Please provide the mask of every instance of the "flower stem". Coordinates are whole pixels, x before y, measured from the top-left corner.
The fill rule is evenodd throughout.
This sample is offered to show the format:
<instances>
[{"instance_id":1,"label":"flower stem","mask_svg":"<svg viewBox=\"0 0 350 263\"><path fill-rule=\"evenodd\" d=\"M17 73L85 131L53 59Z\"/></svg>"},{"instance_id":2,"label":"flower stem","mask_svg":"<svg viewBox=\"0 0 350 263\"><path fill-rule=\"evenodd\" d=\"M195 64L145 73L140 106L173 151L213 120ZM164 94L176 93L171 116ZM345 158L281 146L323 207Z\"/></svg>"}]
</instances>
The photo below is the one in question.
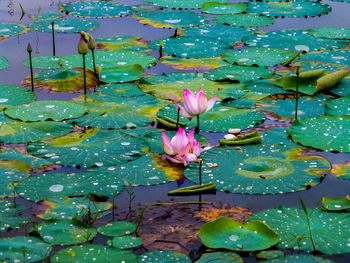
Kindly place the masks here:
<instances>
[{"instance_id":1,"label":"flower stem","mask_svg":"<svg viewBox=\"0 0 350 263\"><path fill-rule=\"evenodd\" d=\"M298 107L299 91L299 77L300 73L299 71L299 67L297 67L296 72L296 96L295 111L295 121L298 121Z\"/></svg>"},{"instance_id":2,"label":"flower stem","mask_svg":"<svg viewBox=\"0 0 350 263\"><path fill-rule=\"evenodd\" d=\"M55 34L54 27L54 23L53 19L51 23L52 29L52 33L53 47L53 56L55 56Z\"/></svg>"},{"instance_id":3,"label":"flower stem","mask_svg":"<svg viewBox=\"0 0 350 263\"><path fill-rule=\"evenodd\" d=\"M96 68L95 60L94 49L91 50L92 52L93 66L95 75L97 75Z\"/></svg>"},{"instance_id":4,"label":"flower stem","mask_svg":"<svg viewBox=\"0 0 350 263\"><path fill-rule=\"evenodd\" d=\"M197 115L197 125L195 129L195 133L199 133L200 129L200 122L199 115Z\"/></svg>"},{"instance_id":5,"label":"flower stem","mask_svg":"<svg viewBox=\"0 0 350 263\"><path fill-rule=\"evenodd\" d=\"M34 92L34 85L33 76L33 72L32 59L31 52L28 52L29 54L30 70L31 76L31 91Z\"/></svg>"},{"instance_id":6,"label":"flower stem","mask_svg":"<svg viewBox=\"0 0 350 263\"><path fill-rule=\"evenodd\" d=\"M178 108L177 113L177 119L176 124L176 128L177 130L179 125L179 121L180 113L179 115L180 109L181 108Z\"/></svg>"},{"instance_id":7,"label":"flower stem","mask_svg":"<svg viewBox=\"0 0 350 263\"><path fill-rule=\"evenodd\" d=\"M83 58L83 70L84 84L84 88L85 102L86 100L86 92L87 94L86 87L86 71L85 58L85 54L82 54Z\"/></svg>"}]
</instances>

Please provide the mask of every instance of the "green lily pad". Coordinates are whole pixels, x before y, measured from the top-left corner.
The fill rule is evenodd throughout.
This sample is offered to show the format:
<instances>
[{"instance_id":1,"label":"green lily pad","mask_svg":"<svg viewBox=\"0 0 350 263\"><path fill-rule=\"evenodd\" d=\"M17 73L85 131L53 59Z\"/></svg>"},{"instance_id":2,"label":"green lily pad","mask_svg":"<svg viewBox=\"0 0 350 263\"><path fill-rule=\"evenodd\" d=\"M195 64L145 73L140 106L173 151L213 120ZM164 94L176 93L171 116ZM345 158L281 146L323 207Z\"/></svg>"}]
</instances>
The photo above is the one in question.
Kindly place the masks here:
<instances>
[{"instance_id":1,"label":"green lily pad","mask_svg":"<svg viewBox=\"0 0 350 263\"><path fill-rule=\"evenodd\" d=\"M25 25L10 23L0 23L0 37L5 37L18 35L23 34L29 31L29 27L28 29Z\"/></svg>"},{"instance_id":2,"label":"green lily pad","mask_svg":"<svg viewBox=\"0 0 350 263\"><path fill-rule=\"evenodd\" d=\"M19 87L11 85L0 85L0 109L2 109L7 107L11 105L15 105L22 104L34 101L36 98L35 93L21 87Z\"/></svg>"},{"instance_id":3,"label":"green lily pad","mask_svg":"<svg viewBox=\"0 0 350 263\"><path fill-rule=\"evenodd\" d=\"M10 65L10 64L6 57L0 56L0 70L8 68Z\"/></svg>"},{"instance_id":4,"label":"green lily pad","mask_svg":"<svg viewBox=\"0 0 350 263\"><path fill-rule=\"evenodd\" d=\"M216 17L213 19L216 23L225 24L238 27L261 27L270 25L274 23L274 19L271 18L263 15L251 14L236 14L232 15L220 15Z\"/></svg>"},{"instance_id":5,"label":"green lily pad","mask_svg":"<svg viewBox=\"0 0 350 263\"><path fill-rule=\"evenodd\" d=\"M291 1L283 1L261 2L250 2L247 6L247 13L254 13L263 14L267 16L274 17L303 17L307 16L312 17L317 16L324 15L328 13L332 10L331 6L319 2L315 2L302 0L295 0Z\"/></svg>"},{"instance_id":6,"label":"green lily pad","mask_svg":"<svg viewBox=\"0 0 350 263\"><path fill-rule=\"evenodd\" d=\"M291 75L296 73L296 67L299 67L299 72L305 72L323 69L327 73L336 71L341 70L346 70L349 68L347 67L342 65L331 63L320 62L314 61L299 61L295 62L295 60L293 63L288 65L288 67L284 67L275 69L275 73L278 75L285 76Z\"/></svg>"},{"instance_id":7,"label":"green lily pad","mask_svg":"<svg viewBox=\"0 0 350 263\"><path fill-rule=\"evenodd\" d=\"M117 221L109 223L108 223L99 227L97 230L100 234L107 236L117 237L121 236L128 235L136 231L136 224L126 221Z\"/></svg>"},{"instance_id":8,"label":"green lily pad","mask_svg":"<svg viewBox=\"0 0 350 263\"><path fill-rule=\"evenodd\" d=\"M32 58L32 64L33 68L46 69L54 69L61 68L61 66L58 62L60 58L61 57L53 56L38 56ZM30 62L28 58L27 60L23 61L23 63L26 67L30 67Z\"/></svg>"},{"instance_id":9,"label":"green lily pad","mask_svg":"<svg viewBox=\"0 0 350 263\"><path fill-rule=\"evenodd\" d=\"M199 260L196 261L196 263L223 263L227 262L238 263L243 263L243 259L237 254L233 252L213 252L209 253L203 253Z\"/></svg>"},{"instance_id":10,"label":"green lily pad","mask_svg":"<svg viewBox=\"0 0 350 263\"><path fill-rule=\"evenodd\" d=\"M348 41L341 40L337 40L321 38L317 38L309 35L307 30L282 30L280 31L273 31L262 33L258 33L249 35L243 38L243 42L250 46L259 46L275 48L280 48L294 50L300 52L308 52L320 50L333 49L346 47L348 45ZM315 61L317 60L312 58L307 59L310 55L308 54L304 56L302 60L310 60ZM329 61L327 62L337 63L333 61Z\"/></svg>"},{"instance_id":11,"label":"green lily pad","mask_svg":"<svg viewBox=\"0 0 350 263\"><path fill-rule=\"evenodd\" d=\"M347 66L350 67L350 49L345 49L343 50L332 50L319 52L315 52L304 55L299 59L303 60L321 61L323 62L334 63Z\"/></svg>"},{"instance_id":12,"label":"green lily pad","mask_svg":"<svg viewBox=\"0 0 350 263\"><path fill-rule=\"evenodd\" d=\"M349 108L350 102L350 95L336 99L331 99L327 101L327 105L326 114L329 115L335 115L339 116L350 115L350 106Z\"/></svg>"},{"instance_id":13,"label":"green lily pad","mask_svg":"<svg viewBox=\"0 0 350 263\"><path fill-rule=\"evenodd\" d=\"M75 92L82 91L84 88L83 68L79 68L69 69L58 68L52 70L42 71L37 74L33 75L35 91L39 90L43 90L55 93L68 92ZM88 90L94 88L99 85L99 81L93 71L87 68L86 73L86 84ZM24 81L24 85L31 88L31 81L29 75Z\"/></svg>"},{"instance_id":14,"label":"green lily pad","mask_svg":"<svg viewBox=\"0 0 350 263\"><path fill-rule=\"evenodd\" d=\"M44 13L40 14L34 14L30 15L31 20L32 19L39 20L52 20L64 17L66 15L59 13Z\"/></svg>"},{"instance_id":15,"label":"green lily pad","mask_svg":"<svg viewBox=\"0 0 350 263\"><path fill-rule=\"evenodd\" d=\"M121 263L125 262L130 263L137 263L137 259L136 255L129 251L119 249L100 245L84 244L86 245L75 246L63 249L54 254L51 258L52 263L64 263L69 262L74 260L75 263L92 263L96 262L115 263Z\"/></svg>"},{"instance_id":16,"label":"green lily pad","mask_svg":"<svg viewBox=\"0 0 350 263\"><path fill-rule=\"evenodd\" d=\"M141 96L147 94L140 90L136 84L126 83L122 84L112 84L101 86L99 86L96 90L97 92L101 94L106 95L117 97L130 97Z\"/></svg>"},{"instance_id":17,"label":"green lily pad","mask_svg":"<svg viewBox=\"0 0 350 263\"><path fill-rule=\"evenodd\" d=\"M33 30L41 32L46 32L51 33L52 31L52 21L54 21L54 29L55 33L72 33L82 31L90 31L95 29L99 27L99 23L95 21L78 19L57 19L53 20L42 20L34 22L28 26Z\"/></svg>"},{"instance_id":18,"label":"green lily pad","mask_svg":"<svg viewBox=\"0 0 350 263\"><path fill-rule=\"evenodd\" d=\"M264 261L264 263L302 263L306 262L311 263L334 263L334 261L320 257L315 256L307 254L301 254L297 255L286 255L285 257L281 258Z\"/></svg>"},{"instance_id":19,"label":"green lily pad","mask_svg":"<svg viewBox=\"0 0 350 263\"><path fill-rule=\"evenodd\" d=\"M316 28L310 29L308 30L309 34L315 37L325 38L338 39L349 39L350 37L350 29L341 28L335 27L322 27L320 28Z\"/></svg>"},{"instance_id":20,"label":"green lily pad","mask_svg":"<svg viewBox=\"0 0 350 263\"><path fill-rule=\"evenodd\" d=\"M40 238L32 236L17 236L13 237L0 238L0 245L1 251L0 256L0 260L4 262L35 262L43 260L50 253L51 249L50 244L43 242ZM25 247L25 257L23 254Z\"/></svg>"},{"instance_id":21,"label":"green lily pad","mask_svg":"<svg viewBox=\"0 0 350 263\"><path fill-rule=\"evenodd\" d=\"M146 0L144 1L149 2L153 4L153 5L170 8L187 9L197 9L201 8L202 4L208 1L206 0L198 0L194 1L184 0L179 0L175 1L171 0ZM217 0L217 2L222 3L224 3L228 1L226 0Z\"/></svg>"},{"instance_id":22,"label":"green lily pad","mask_svg":"<svg viewBox=\"0 0 350 263\"><path fill-rule=\"evenodd\" d=\"M291 122L294 120L295 112L295 98L296 98L294 94L279 94L275 95L271 95L260 100L256 104L256 108L264 112L268 119L283 121ZM315 97L303 96L299 97L298 104L298 118L323 116L326 110L326 105L327 97Z\"/></svg>"},{"instance_id":23,"label":"green lily pad","mask_svg":"<svg viewBox=\"0 0 350 263\"><path fill-rule=\"evenodd\" d=\"M249 66L255 65L264 67L267 66L273 66L284 62L288 60L294 56L296 52L289 50L275 48L253 47L250 48L227 52L222 55L223 60L231 64L235 64Z\"/></svg>"},{"instance_id":24,"label":"green lily pad","mask_svg":"<svg viewBox=\"0 0 350 263\"><path fill-rule=\"evenodd\" d=\"M292 207L288 208L284 207L280 207L276 209L269 209L258 213L249 218L249 220L261 220L272 228L280 236L281 240L276 246L283 249L296 249L310 252L313 251L313 247L311 243L309 230L305 213L302 209ZM325 254L334 254L349 253L350 249L349 245L350 228L348 227L350 223L350 213L345 213L325 212L320 209L308 209L311 230L316 249Z\"/></svg>"},{"instance_id":25,"label":"green lily pad","mask_svg":"<svg viewBox=\"0 0 350 263\"><path fill-rule=\"evenodd\" d=\"M223 3L212 1L214 2L207 2L203 3L202 8L202 12L212 14L232 14L241 13L245 11L247 7L246 4L247 3Z\"/></svg>"},{"instance_id":26,"label":"green lily pad","mask_svg":"<svg viewBox=\"0 0 350 263\"><path fill-rule=\"evenodd\" d=\"M148 95L133 97L129 97L126 101L126 97L119 97L104 95L91 94L90 96L85 98L80 97L74 101L80 104L86 106L89 110L88 114L80 118L74 120L74 122L80 126L88 126L106 129L112 128L116 129L128 127L140 127L150 125L155 119L157 112L165 104L152 96Z\"/></svg>"},{"instance_id":27,"label":"green lily pad","mask_svg":"<svg viewBox=\"0 0 350 263\"><path fill-rule=\"evenodd\" d=\"M121 249L125 249L137 247L141 245L142 245L142 241L139 237L129 236L118 236L120 237L115 237L112 239L107 241L107 244L110 246L115 247Z\"/></svg>"},{"instance_id":28,"label":"green lily pad","mask_svg":"<svg viewBox=\"0 0 350 263\"><path fill-rule=\"evenodd\" d=\"M52 219L66 219L71 220L78 215L81 217L87 216L90 204L90 209L91 217L95 217L98 218L110 213L111 204L106 202L92 202L88 197L85 196L81 197L52 197L44 200L38 204L44 208L44 210L40 210L40 214L36 214L39 218L47 220Z\"/></svg>"},{"instance_id":29,"label":"green lily pad","mask_svg":"<svg viewBox=\"0 0 350 263\"><path fill-rule=\"evenodd\" d=\"M293 123L288 133L289 133L292 138L294 142L299 143L303 145L327 151L350 152L350 144L348 140L350 133L350 116L322 116L318 117L301 119ZM315 136L314 130L317 130L317 136Z\"/></svg>"},{"instance_id":30,"label":"green lily pad","mask_svg":"<svg viewBox=\"0 0 350 263\"><path fill-rule=\"evenodd\" d=\"M121 66L110 68L103 68L100 73L100 79L101 81L106 83L129 82L136 80L137 80L143 77L144 69L141 65L135 64L136 65L125 66Z\"/></svg>"},{"instance_id":31,"label":"green lily pad","mask_svg":"<svg viewBox=\"0 0 350 263\"><path fill-rule=\"evenodd\" d=\"M192 28L188 28L184 29L181 33L181 35L188 36L202 37L213 38L221 41L226 43L233 44L239 41L245 36L255 31L251 30L253 29L246 28L234 27L222 24L209 24L211 25L206 25L198 27Z\"/></svg>"},{"instance_id":32,"label":"green lily pad","mask_svg":"<svg viewBox=\"0 0 350 263\"><path fill-rule=\"evenodd\" d=\"M189 37L183 36L185 37L173 37L156 40L149 43L149 47L154 50L159 50L161 42L163 52L169 55L175 56L183 58L201 58L216 57L220 56L223 52L227 51L233 47L228 44L218 40L210 38L202 37L197 37L187 36Z\"/></svg>"},{"instance_id":33,"label":"green lily pad","mask_svg":"<svg viewBox=\"0 0 350 263\"><path fill-rule=\"evenodd\" d=\"M143 41L140 37L126 36L114 36L110 37L104 37L96 38L95 40L98 49L117 50L123 49L135 51L140 52L148 51L150 49L148 49L146 41Z\"/></svg>"},{"instance_id":34,"label":"green lily pad","mask_svg":"<svg viewBox=\"0 0 350 263\"><path fill-rule=\"evenodd\" d=\"M277 250L266 250L264 251L260 251L260 252L256 254L256 257L260 259L284 259L285 257L285 255L283 251Z\"/></svg>"},{"instance_id":35,"label":"green lily pad","mask_svg":"<svg viewBox=\"0 0 350 263\"><path fill-rule=\"evenodd\" d=\"M156 63L156 59L150 55L137 52L129 50L114 50L111 51L105 50L100 51L94 51L96 64L102 68L110 68L120 66L129 66L137 64L141 65L144 68L153 67ZM62 57L59 62L63 67L67 68L82 67L82 57L79 53L75 55ZM86 67L93 69L93 64L91 52L86 55Z\"/></svg>"},{"instance_id":36,"label":"green lily pad","mask_svg":"<svg viewBox=\"0 0 350 263\"><path fill-rule=\"evenodd\" d=\"M139 22L146 25L150 25L154 27L161 28L181 28L199 26L207 23L210 21L202 15L193 12L187 11L188 12L177 10L160 10L162 11L150 12L138 13L132 16L140 21Z\"/></svg>"},{"instance_id":37,"label":"green lily pad","mask_svg":"<svg viewBox=\"0 0 350 263\"><path fill-rule=\"evenodd\" d=\"M92 193L95 194L99 194L110 197L115 193L119 193L123 191L124 185L121 180L117 175L92 172L82 172L80 173L73 173L69 174L65 173L53 173L41 174L27 178L27 179L20 182L17 187L17 191L18 195L28 200L36 202L49 198L87 195Z\"/></svg>"},{"instance_id":38,"label":"green lily pad","mask_svg":"<svg viewBox=\"0 0 350 263\"><path fill-rule=\"evenodd\" d=\"M162 56L159 60L160 62L169 66L173 68L184 70L188 70L199 71L199 70L204 71L217 68L221 66L227 65L227 63L223 61L222 61L221 57L209 58L182 58L170 56Z\"/></svg>"},{"instance_id":39,"label":"green lily pad","mask_svg":"<svg viewBox=\"0 0 350 263\"><path fill-rule=\"evenodd\" d=\"M125 16L131 14L131 7L129 6L120 5L117 3L108 2L104 1L85 1L83 2L79 2L67 3L59 7L60 11L73 16L91 18L110 18L114 17Z\"/></svg>"},{"instance_id":40,"label":"green lily pad","mask_svg":"<svg viewBox=\"0 0 350 263\"><path fill-rule=\"evenodd\" d=\"M199 236L203 244L211 248L223 248L238 251L253 251L266 249L274 245L279 242L279 236L265 224L258 220L243 224L233 220L229 217L223 216L211 222L206 223L202 225L199 232Z\"/></svg>"},{"instance_id":41,"label":"green lily pad","mask_svg":"<svg viewBox=\"0 0 350 263\"><path fill-rule=\"evenodd\" d=\"M152 263L156 262L163 263L191 263L192 261L189 257L184 254L178 252L163 250L161 251L152 251L144 253L143 254L138 256L138 262L141 263L141 262L146 263Z\"/></svg>"},{"instance_id":42,"label":"green lily pad","mask_svg":"<svg viewBox=\"0 0 350 263\"><path fill-rule=\"evenodd\" d=\"M240 97L246 93L246 89L244 85L230 82L215 82L204 78L202 74L194 73L172 73L160 75L144 78L140 81L139 88L143 91L159 98L171 99L177 101L182 101L182 93L185 88L187 88L196 93L201 86L208 99L217 96L219 100L226 98L236 98Z\"/></svg>"},{"instance_id":43,"label":"green lily pad","mask_svg":"<svg viewBox=\"0 0 350 263\"><path fill-rule=\"evenodd\" d=\"M44 222L38 224L38 228L37 229L41 237L45 242L56 245L69 245L81 243L86 242L94 238L97 233L96 229L90 225L80 221L74 220L58 220L54 219L52 220L48 220Z\"/></svg>"},{"instance_id":44,"label":"green lily pad","mask_svg":"<svg viewBox=\"0 0 350 263\"><path fill-rule=\"evenodd\" d=\"M66 119L77 118L83 115L87 112L87 108L81 105L66 101L50 100L37 101L26 104L18 105L9 107L5 110L5 114L10 117L14 119L19 119L23 121L42 121L49 120L60 121Z\"/></svg>"},{"instance_id":45,"label":"green lily pad","mask_svg":"<svg viewBox=\"0 0 350 263\"><path fill-rule=\"evenodd\" d=\"M344 196L342 197L337 197L333 198L329 197L323 197L322 200L322 205L326 210L331 211L338 211L343 210L350 209L350 196Z\"/></svg>"},{"instance_id":46,"label":"green lily pad","mask_svg":"<svg viewBox=\"0 0 350 263\"><path fill-rule=\"evenodd\" d=\"M14 149L11 149L3 148L1 152L0 153L0 160L6 160L19 161L27 164L31 166L32 168L37 169L43 169L47 166L51 164L51 163L44 159L38 158L37 157L22 153Z\"/></svg>"},{"instance_id":47,"label":"green lily pad","mask_svg":"<svg viewBox=\"0 0 350 263\"><path fill-rule=\"evenodd\" d=\"M350 77L346 77L340 81L335 87L329 90L330 92L339 96L345 96L350 95Z\"/></svg>"},{"instance_id":48,"label":"green lily pad","mask_svg":"<svg viewBox=\"0 0 350 263\"><path fill-rule=\"evenodd\" d=\"M14 160L1 160L0 163L0 170L2 174L2 175L0 179L0 183L4 183L11 182L19 181L25 178L30 176L30 172L32 168L29 164L20 161Z\"/></svg>"},{"instance_id":49,"label":"green lily pad","mask_svg":"<svg viewBox=\"0 0 350 263\"><path fill-rule=\"evenodd\" d=\"M142 139L127 135L119 131L103 130L93 128L68 134L68 135L51 139L45 140L41 142L33 143L28 144L27 149L33 155L46 158L55 163L70 166L77 166L84 167L99 166L97 167L115 165L124 163L139 158L142 154L141 150L147 146Z\"/></svg>"},{"instance_id":50,"label":"green lily pad","mask_svg":"<svg viewBox=\"0 0 350 263\"><path fill-rule=\"evenodd\" d=\"M235 65L229 65L214 69L204 73L204 77L210 80L216 81L229 80L233 80L241 82L246 82L253 81L265 78L270 78L274 73L271 69L264 67L254 67Z\"/></svg>"},{"instance_id":51,"label":"green lily pad","mask_svg":"<svg viewBox=\"0 0 350 263\"><path fill-rule=\"evenodd\" d=\"M347 162L343 164L333 164L333 166L331 172L334 175L338 178L346 180L350 180L350 161Z\"/></svg>"},{"instance_id":52,"label":"green lily pad","mask_svg":"<svg viewBox=\"0 0 350 263\"><path fill-rule=\"evenodd\" d=\"M29 222L29 218L25 217L20 217L20 213L24 210L28 208L26 207L18 206L14 207L14 203L10 201L6 200L0 200L0 213L1 211L0 220L0 232L5 232L9 230L10 229L17 229L23 226L23 224L27 223ZM2 248L1 244L1 240L0 243L0 248ZM1 259L1 254L0 256L0 261Z\"/></svg>"},{"instance_id":53,"label":"green lily pad","mask_svg":"<svg viewBox=\"0 0 350 263\"><path fill-rule=\"evenodd\" d=\"M278 144L245 145L240 152L233 147L215 148L206 151L201 154L201 158L204 161L203 166L202 178L203 184L213 182L217 185L216 189L236 193L259 194L279 194L304 190L309 187L320 183L324 174L327 173L330 168L329 162L322 157L315 155L306 155L302 149L291 146ZM198 164L191 163L187 167L184 172L185 177L194 182L198 183ZM216 163L219 165L212 168L212 163Z\"/></svg>"}]
</instances>

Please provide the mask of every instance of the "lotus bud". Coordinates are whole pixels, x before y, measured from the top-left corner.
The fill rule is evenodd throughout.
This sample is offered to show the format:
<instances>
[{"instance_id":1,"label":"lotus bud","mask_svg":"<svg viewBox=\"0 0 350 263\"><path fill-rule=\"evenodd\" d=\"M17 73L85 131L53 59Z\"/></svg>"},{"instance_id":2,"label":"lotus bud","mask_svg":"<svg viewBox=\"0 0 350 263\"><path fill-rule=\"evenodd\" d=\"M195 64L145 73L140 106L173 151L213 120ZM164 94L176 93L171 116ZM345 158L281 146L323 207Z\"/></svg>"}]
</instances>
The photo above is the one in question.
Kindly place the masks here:
<instances>
[{"instance_id":1,"label":"lotus bud","mask_svg":"<svg viewBox=\"0 0 350 263\"><path fill-rule=\"evenodd\" d=\"M27 52L30 53L32 52L32 48L30 44L31 43L28 43L27 48Z\"/></svg>"},{"instance_id":2,"label":"lotus bud","mask_svg":"<svg viewBox=\"0 0 350 263\"><path fill-rule=\"evenodd\" d=\"M86 55L88 52L88 46L86 42L82 36L81 37L78 44L78 50L79 54Z\"/></svg>"},{"instance_id":3,"label":"lotus bud","mask_svg":"<svg viewBox=\"0 0 350 263\"><path fill-rule=\"evenodd\" d=\"M88 48L91 50L94 50L96 48L96 44L94 38L89 34L88 44Z\"/></svg>"},{"instance_id":4,"label":"lotus bud","mask_svg":"<svg viewBox=\"0 0 350 263\"><path fill-rule=\"evenodd\" d=\"M88 43L89 35L88 33L84 31L80 31L79 34L80 32L81 38L82 36L86 43L87 41Z\"/></svg>"}]
</instances>

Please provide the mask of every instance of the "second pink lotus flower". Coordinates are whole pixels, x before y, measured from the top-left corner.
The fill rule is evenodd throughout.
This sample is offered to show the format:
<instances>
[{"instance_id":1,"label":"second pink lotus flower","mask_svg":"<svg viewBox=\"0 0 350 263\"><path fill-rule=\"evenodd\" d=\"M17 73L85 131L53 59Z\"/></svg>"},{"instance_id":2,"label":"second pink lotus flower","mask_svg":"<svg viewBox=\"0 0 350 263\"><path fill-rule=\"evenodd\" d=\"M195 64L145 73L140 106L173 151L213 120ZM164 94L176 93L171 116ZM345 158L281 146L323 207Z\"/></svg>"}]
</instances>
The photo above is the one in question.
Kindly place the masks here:
<instances>
[{"instance_id":1,"label":"second pink lotus flower","mask_svg":"<svg viewBox=\"0 0 350 263\"><path fill-rule=\"evenodd\" d=\"M188 163L196 161L201 153L205 149L200 148L199 144L194 137L194 130L192 129L186 137L185 129L179 128L175 136L170 140L168 136L162 131L163 140L163 144L164 150L168 155L166 158L175 163L182 163L186 166Z\"/></svg>"}]
</instances>

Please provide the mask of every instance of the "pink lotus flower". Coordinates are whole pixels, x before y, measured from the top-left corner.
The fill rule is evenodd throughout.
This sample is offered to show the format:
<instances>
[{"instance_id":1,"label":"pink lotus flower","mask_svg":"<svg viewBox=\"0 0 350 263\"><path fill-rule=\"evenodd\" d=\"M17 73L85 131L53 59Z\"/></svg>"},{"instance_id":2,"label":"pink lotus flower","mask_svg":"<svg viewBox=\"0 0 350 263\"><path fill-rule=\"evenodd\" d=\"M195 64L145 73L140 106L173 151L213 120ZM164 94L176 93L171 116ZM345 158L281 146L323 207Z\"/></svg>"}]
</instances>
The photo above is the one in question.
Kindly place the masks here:
<instances>
[{"instance_id":1,"label":"pink lotus flower","mask_svg":"<svg viewBox=\"0 0 350 263\"><path fill-rule=\"evenodd\" d=\"M164 151L169 155L165 157L175 163L182 163L186 166L188 163L196 161L201 153L205 149L200 148L199 144L194 137L194 132L193 128L186 137L185 129L179 128L175 136L170 140L168 136L163 132L162 133L163 139L163 143Z\"/></svg>"},{"instance_id":2,"label":"pink lotus flower","mask_svg":"<svg viewBox=\"0 0 350 263\"><path fill-rule=\"evenodd\" d=\"M208 101L206 96L203 91L201 87L195 96L189 89L184 89L183 91L183 95L184 107L178 104L175 104L176 108L181 111L179 111L180 115L190 120L195 116L197 116L210 110L214 105L216 101L217 97L217 96L214 97Z\"/></svg>"}]
</instances>

